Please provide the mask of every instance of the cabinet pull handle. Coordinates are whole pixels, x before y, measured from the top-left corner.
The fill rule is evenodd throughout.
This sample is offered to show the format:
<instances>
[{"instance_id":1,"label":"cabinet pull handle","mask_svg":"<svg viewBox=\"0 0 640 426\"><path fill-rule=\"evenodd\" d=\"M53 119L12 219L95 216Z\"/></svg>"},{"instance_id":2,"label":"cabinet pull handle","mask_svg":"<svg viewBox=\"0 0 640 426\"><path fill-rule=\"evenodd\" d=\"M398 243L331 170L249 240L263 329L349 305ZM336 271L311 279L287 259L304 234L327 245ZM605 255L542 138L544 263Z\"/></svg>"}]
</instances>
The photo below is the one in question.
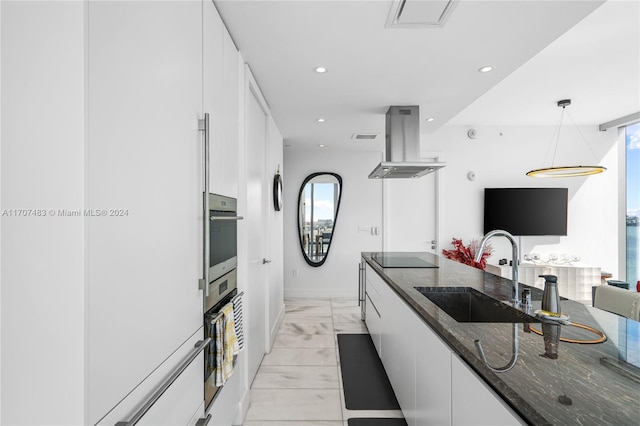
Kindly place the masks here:
<instances>
[{"instance_id":1,"label":"cabinet pull handle","mask_svg":"<svg viewBox=\"0 0 640 426\"><path fill-rule=\"evenodd\" d=\"M164 393L186 369L191 363L204 349L210 342L211 337L204 340L198 341L192 351L163 382L159 384L156 390L129 420L117 422L114 426L135 426L138 422Z\"/></svg>"},{"instance_id":2,"label":"cabinet pull handle","mask_svg":"<svg viewBox=\"0 0 640 426\"><path fill-rule=\"evenodd\" d=\"M359 262L358 267L358 306L360 306L361 302L361 291L362 281L361 283L362 275L361 265Z\"/></svg>"},{"instance_id":3,"label":"cabinet pull handle","mask_svg":"<svg viewBox=\"0 0 640 426\"><path fill-rule=\"evenodd\" d=\"M203 156L204 156L204 181L203 204L203 218L208 218L210 213L209 196L209 176L210 172L209 157L210 133L210 118L209 113L204 113L204 119L198 119L198 130L204 132ZM209 296L209 271L210 249L210 225L209 220L203 219L203 278L199 280L200 288L203 290L205 299Z\"/></svg>"},{"instance_id":4,"label":"cabinet pull handle","mask_svg":"<svg viewBox=\"0 0 640 426\"><path fill-rule=\"evenodd\" d=\"M210 421L213 415L209 414L205 417L207 418L202 418L198 419L195 425L196 426L207 426Z\"/></svg>"}]
</instances>

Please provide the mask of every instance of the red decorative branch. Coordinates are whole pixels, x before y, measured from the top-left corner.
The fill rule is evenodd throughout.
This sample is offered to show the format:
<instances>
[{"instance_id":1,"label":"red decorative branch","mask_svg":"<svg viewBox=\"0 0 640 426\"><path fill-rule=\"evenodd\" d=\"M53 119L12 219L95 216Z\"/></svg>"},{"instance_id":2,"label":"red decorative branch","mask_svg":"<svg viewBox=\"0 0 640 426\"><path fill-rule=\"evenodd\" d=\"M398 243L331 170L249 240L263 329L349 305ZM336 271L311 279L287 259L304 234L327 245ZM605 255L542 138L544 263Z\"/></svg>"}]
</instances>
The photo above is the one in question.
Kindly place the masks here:
<instances>
[{"instance_id":1,"label":"red decorative branch","mask_svg":"<svg viewBox=\"0 0 640 426\"><path fill-rule=\"evenodd\" d=\"M479 262L475 262L474 258L479 248L480 244L476 239L472 240L469 246L465 246L461 239L452 238L452 244L455 248L451 250L442 250L442 253L446 258L454 260L464 264L470 265L483 270L486 268L488 256L489 258L493 250L491 244L487 244L484 249L481 258Z\"/></svg>"}]
</instances>

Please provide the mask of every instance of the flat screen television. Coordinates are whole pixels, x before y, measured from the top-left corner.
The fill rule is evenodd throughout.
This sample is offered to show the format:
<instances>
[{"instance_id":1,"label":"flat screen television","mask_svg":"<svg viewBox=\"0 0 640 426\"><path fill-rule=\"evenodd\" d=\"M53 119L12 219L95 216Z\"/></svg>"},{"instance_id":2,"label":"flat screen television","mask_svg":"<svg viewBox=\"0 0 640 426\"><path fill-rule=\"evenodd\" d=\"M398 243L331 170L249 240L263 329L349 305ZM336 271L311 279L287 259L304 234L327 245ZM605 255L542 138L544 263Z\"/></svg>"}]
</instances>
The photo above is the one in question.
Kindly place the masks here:
<instances>
[{"instance_id":1,"label":"flat screen television","mask_svg":"<svg viewBox=\"0 0 640 426\"><path fill-rule=\"evenodd\" d=\"M485 188L484 201L484 233L497 229L505 230L515 236L567 236L568 188Z\"/></svg>"}]
</instances>

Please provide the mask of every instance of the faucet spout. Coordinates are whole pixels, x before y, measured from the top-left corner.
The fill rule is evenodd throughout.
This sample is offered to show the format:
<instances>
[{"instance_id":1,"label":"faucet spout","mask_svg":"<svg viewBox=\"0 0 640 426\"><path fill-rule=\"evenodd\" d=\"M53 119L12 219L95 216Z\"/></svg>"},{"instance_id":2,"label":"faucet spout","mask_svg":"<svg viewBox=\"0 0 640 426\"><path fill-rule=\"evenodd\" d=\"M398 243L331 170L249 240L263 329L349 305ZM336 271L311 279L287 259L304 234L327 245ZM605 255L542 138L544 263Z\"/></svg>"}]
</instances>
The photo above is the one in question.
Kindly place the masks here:
<instances>
[{"instance_id":1,"label":"faucet spout","mask_svg":"<svg viewBox=\"0 0 640 426\"><path fill-rule=\"evenodd\" d=\"M514 237L509 232L502 230L494 230L487 233L483 238L475 255L475 261L480 262L485 247L490 239L496 236L502 236L507 238L510 242L512 246L512 296L510 301L516 306L520 306L519 293L518 261L519 257L518 245Z\"/></svg>"},{"instance_id":2,"label":"faucet spout","mask_svg":"<svg viewBox=\"0 0 640 426\"><path fill-rule=\"evenodd\" d=\"M518 335L517 324L514 322L512 332L512 353L510 361L504 366L500 367L495 367L489 364L486 358L484 350L481 343L478 339L474 340L474 343L478 352L480 355L483 362L488 368L494 372L499 373L506 372L510 370L516 365L518 358Z\"/></svg>"}]
</instances>

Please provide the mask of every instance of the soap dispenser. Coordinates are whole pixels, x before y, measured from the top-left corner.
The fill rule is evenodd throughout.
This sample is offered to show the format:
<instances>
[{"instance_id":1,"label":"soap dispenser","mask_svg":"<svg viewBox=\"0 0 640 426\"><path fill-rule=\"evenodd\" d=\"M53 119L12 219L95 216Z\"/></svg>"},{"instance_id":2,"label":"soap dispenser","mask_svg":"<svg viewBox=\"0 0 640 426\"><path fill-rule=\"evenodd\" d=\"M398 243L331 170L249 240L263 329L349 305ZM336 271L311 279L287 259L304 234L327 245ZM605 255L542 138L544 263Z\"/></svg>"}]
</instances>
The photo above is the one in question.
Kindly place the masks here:
<instances>
[{"instance_id":1,"label":"soap dispenser","mask_svg":"<svg viewBox=\"0 0 640 426\"><path fill-rule=\"evenodd\" d=\"M557 286L557 276L551 275L538 275L545 279L545 283L543 292L542 303L542 310L557 314L561 313L560 303L560 299Z\"/></svg>"}]
</instances>

